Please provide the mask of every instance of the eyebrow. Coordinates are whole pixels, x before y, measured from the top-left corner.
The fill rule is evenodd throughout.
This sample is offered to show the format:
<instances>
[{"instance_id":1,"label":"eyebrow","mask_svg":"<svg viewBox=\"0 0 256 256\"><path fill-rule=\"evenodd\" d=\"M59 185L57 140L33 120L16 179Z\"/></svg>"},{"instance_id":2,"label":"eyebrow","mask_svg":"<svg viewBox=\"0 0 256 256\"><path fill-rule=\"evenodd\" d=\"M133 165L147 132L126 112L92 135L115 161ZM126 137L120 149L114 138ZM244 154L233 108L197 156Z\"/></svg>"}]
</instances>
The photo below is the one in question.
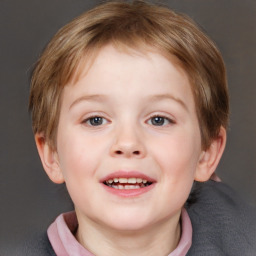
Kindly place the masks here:
<instances>
[{"instance_id":1,"label":"eyebrow","mask_svg":"<svg viewBox=\"0 0 256 256\"><path fill-rule=\"evenodd\" d=\"M153 95L148 97L148 100L151 101L169 100L172 100L180 104L184 109L188 111L188 108L186 104L181 99L174 96L170 94L160 94L158 95ZM72 103L69 108L70 109L75 105L83 101L92 101L101 102L106 101L106 98L108 98L104 95L100 95L97 94L93 95L85 95L78 98L73 102Z\"/></svg>"},{"instance_id":2,"label":"eyebrow","mask_svg":"<svg viewBox=\"0 0 256 256\"><path fill-rule=\"evenodd\" d=\"M159 94L161 95L156 95L150 96L150 99L153 101L167 100L171 100L175 101L179 104L186 110L188 111L188 107L185 103L185 102L171 94Z\"/></svg>"},{"instance_id":3,"label":"eyebrow","mask_svg":"<svg viewBox=\"0 0 256 256\"><path fill-rule=\"evenodd\" d=\"M86 95L82 96L78 98L74 101L72 103L69 108L70 109L75 105L76 105L81 102L84 101L94 101L101 102L106 100L106 96L102 95Z\"/></svg>"}]
</instances>

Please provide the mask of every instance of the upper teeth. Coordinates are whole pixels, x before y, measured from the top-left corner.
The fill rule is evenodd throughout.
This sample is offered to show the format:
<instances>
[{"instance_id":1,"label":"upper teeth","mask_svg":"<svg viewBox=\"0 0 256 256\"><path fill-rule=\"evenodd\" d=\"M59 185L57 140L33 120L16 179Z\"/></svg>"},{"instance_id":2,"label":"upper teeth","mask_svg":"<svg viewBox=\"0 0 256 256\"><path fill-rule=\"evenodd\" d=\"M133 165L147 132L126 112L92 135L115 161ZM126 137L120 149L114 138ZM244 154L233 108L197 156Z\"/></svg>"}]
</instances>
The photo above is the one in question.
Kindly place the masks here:
<instances>
[{"instance_id":1,"label":"upper teeth","mask_svg":"<svg viewBox=\"0 0 256 256\"><path fill-rule=\"evenodd\" d=\"M107 183L112 184L113 182L116 183L127 183L131 184L142 183L147 183L147 180L140 178L113 178L115 179L110 179L106 181Z\"/></svg>"}]
</instances>

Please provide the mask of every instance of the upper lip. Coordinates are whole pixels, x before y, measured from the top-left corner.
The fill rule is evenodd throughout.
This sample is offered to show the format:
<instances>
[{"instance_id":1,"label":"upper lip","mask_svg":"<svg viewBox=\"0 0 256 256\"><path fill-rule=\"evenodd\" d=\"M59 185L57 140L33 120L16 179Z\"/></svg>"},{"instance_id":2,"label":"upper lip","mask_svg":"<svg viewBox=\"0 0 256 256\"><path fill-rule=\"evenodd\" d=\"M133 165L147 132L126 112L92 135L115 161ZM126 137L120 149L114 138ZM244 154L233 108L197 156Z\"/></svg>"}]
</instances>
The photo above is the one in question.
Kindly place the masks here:
<instances>
[{"instance_id":1,"label":"upper lip","mask_svg":"<svg viewBox=\"0 0 256 256\"><path fill-rule=\"evenodd\" d=\"M144 180L146 180L151 183L156 182L156 180L149 176L142 173L138 171L126 171L120 170L111 173L100 179L100 182L104 182L108 180L110 180L116 178L140 178Z\"/></svg>"}]
</instances>

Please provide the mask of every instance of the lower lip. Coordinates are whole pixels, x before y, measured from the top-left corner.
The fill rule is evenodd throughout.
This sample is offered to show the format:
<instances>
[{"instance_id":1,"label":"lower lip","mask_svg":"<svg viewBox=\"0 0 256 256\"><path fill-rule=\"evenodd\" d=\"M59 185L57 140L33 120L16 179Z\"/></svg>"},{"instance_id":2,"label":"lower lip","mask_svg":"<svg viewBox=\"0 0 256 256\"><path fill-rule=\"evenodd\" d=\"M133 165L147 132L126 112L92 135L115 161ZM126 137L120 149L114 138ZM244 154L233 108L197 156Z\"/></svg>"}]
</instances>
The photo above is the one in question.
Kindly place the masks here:
<instances>
[{"instance_id":1,"label":"lower lip","mask_svg":"<svg viewBox=\"0 0 256 256\"><path fill-rule=\"evenodd\" d=\"M108 186L104 184L102 184L104 188L105 189L109 192L117 196L124 197L136 197L148 192L154 188L155 184L156 183L154 183L150 185L142 188L136 189L116 189Z\"/></svg>"}]
</instances>

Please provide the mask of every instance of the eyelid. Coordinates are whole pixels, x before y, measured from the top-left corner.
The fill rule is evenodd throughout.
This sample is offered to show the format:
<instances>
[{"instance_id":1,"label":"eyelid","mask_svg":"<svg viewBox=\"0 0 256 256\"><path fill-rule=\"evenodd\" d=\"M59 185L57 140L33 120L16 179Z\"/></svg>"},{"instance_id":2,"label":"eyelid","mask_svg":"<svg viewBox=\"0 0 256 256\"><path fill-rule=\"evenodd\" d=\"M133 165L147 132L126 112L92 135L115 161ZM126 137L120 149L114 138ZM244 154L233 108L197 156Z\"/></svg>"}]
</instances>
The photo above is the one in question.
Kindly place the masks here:
<instances>
[{"instance_id":1,"label":"eyelid","mask_svg":"<svg viewBox=\"0 0 256 256\"><path fill-rule=\"evenodd\" d=\"M85 124L91 119L97 117L99 117L107 121L106 123L98 126L106 125L104 124L109 123L111 122L109 118L107 117L106 116L104 113L94 112L93 113L89 113L84 116L81 118L81 122L79 123L84 124ZM87 124L87 126L91 127L95 127L94 126Z\"/></svg>"},{"instance_id":2,"label":"eyelid","mask_svg":"<svg viewBox=\"0 0 256 256\"><path fill-rule=\"evenodd\" d=\"M169 124L171 124L171 125L176 123L175 119L168 114L162 113L154 113L150 115L146 120L147 123L150 119L151 119L155 117L160 117L165 119L168 120ZM166 126L165 124L164 126Z\"/></svg>"},{"instance_id":3,"label":"eyelid","mask_svg":"<svg viewBox=\"0 0 256 256\"><path fill-rule=\"evenodd\" d=\"M101 118L103 120L102 124L97 125L100 126L107 124L106 123L107 123L107 119L103 117L97 116L93 116L95 117L91 117L84 120L83 122L87 124L88 122L95 118ZM94 125L88 124L88 126L92 126ZM95 126L97 126L96 124ZM105 119L105 122L104 121Z\"/></svg>"}]
</instances>

